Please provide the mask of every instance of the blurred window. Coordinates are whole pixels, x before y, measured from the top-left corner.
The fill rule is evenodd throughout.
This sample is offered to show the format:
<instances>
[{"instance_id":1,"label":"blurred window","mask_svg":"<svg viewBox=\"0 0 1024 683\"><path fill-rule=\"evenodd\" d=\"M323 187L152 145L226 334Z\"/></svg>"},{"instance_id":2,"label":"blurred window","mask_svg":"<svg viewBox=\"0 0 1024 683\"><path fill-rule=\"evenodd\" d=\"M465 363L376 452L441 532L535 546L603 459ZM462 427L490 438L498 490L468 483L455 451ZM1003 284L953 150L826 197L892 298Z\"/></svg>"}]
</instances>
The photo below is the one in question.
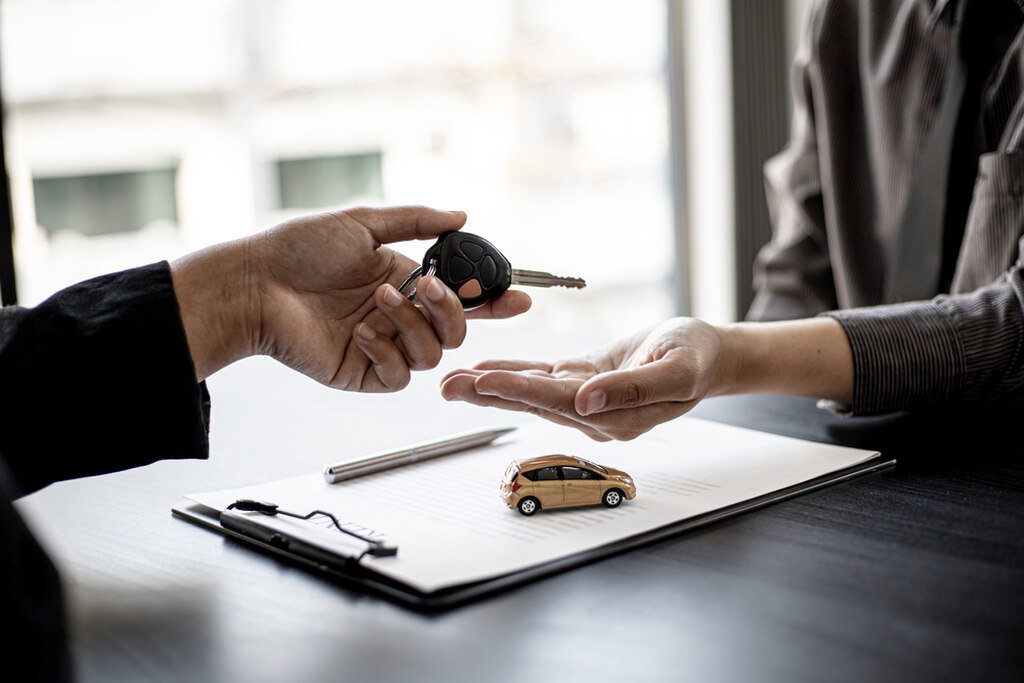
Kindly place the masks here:
<instances>
[{"instance_id":1,"label":"blurred window","mask_svg":"<svg viewBox=\"0 0 1024 683\"><path fill-rule=\"evenodd\" d=\"M280 207L286 209L315 209L356 204L374 203L379 204L383 199L383 193L380 152L360 154L300 159L280 160L277 164L279 187Z\"/></svg>"},{"instance_id":2,"label":"blurred window","mask_svg":"<svg viewBox=\"0 0 1024 683\"><path fill-rule=\"evenodd\" d=\"M174 169L144 171L63 177L43 177L33 179L36 221L51 236L58 231L67 230L90 236L138 230L155 221L177 222L177 216Z\"/></svg>"}]
</instances>

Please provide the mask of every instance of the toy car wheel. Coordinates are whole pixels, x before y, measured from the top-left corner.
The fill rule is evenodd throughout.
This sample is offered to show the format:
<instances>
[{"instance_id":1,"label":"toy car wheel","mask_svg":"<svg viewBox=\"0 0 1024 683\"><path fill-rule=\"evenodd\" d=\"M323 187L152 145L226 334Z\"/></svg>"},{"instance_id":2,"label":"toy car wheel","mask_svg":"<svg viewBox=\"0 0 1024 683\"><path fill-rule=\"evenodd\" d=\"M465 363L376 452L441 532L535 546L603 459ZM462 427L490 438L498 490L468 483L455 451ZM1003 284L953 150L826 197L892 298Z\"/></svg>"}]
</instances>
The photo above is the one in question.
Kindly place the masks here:
<instances>
[{"instance_id":1,"label":"toy car wheel","mask_svg":"<svg viewBox=\"0 0 1024 683\"><path fill-rule=\"evenodd\" d=\"M608 507L616 507L623 501L623 493L618 489L610 489L603 495L603 503Z\"/></svg>"},{"instance_id":2,"label":"toy car wheel","mask_svg":"<svg viewBox=\"0 0 1024 683\"><path fill-rule=\"evenodd\" d=\"M526 497L519 502L517 507L521 514L528 516L533 515L540 507L538 500L532 497Z\"/></svg>"}]
</instances>

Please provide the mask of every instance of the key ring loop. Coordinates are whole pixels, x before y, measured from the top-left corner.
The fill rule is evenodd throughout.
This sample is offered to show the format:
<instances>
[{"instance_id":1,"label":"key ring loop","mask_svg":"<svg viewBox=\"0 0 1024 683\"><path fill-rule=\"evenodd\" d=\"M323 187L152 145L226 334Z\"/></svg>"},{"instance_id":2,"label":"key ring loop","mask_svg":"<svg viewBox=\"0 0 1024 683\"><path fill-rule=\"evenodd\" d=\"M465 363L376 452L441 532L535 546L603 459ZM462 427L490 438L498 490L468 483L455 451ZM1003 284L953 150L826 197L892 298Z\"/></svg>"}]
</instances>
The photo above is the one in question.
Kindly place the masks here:
<instances>
[{"instance_id":1,"label":"key ring loop","mask_svg":"<svg viewBox=\"0 0 1024 683\"><path fill-rule=\"evenodd\" d=\"M427 271L424 274L422 266L416 268L398 288L399 293L407 296L410 301L415 299L418 290L414 287L411 292L406 295L406 291L411 285L423 276L427 275L432 276L436 274L436 259L433 259L429 262Z\"/></svg>"}]
</instances>

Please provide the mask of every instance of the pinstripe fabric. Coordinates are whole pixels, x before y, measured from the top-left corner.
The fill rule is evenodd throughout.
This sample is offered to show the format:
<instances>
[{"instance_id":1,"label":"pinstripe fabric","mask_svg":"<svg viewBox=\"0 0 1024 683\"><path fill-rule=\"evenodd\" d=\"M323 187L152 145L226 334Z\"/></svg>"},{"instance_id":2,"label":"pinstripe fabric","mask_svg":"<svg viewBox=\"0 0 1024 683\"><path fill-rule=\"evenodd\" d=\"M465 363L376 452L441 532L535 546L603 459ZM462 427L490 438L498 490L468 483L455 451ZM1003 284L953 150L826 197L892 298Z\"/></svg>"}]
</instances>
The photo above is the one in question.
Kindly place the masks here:
<instances>
[{"instance_id":1,"label":"pinstripe fabric","mask_svg":"<svg viewBox=\"0 0 1024 683\"><path fill-rule=\"evenodd\" d=\"M894 254L915 163L934 118L950 56L948 0L823 0L815 8L793 70L794 116L790 145L765 165L766 190L775 233L755 263L756 297L747 317L753 320L796 318L828 312L843 324L854 352L855 380L853 414L866 414L952 402L981 402L1024 398L1024 278L1021 273L1024 226L1024 10L1017 0L974 0L971 11L994 24L982 35L990 62L972 75L977 81L965 156L954 162L948 198L965 210L947 215L946 281L928 301L885 305L886 273Z\"/></svg>"}]
</instances>

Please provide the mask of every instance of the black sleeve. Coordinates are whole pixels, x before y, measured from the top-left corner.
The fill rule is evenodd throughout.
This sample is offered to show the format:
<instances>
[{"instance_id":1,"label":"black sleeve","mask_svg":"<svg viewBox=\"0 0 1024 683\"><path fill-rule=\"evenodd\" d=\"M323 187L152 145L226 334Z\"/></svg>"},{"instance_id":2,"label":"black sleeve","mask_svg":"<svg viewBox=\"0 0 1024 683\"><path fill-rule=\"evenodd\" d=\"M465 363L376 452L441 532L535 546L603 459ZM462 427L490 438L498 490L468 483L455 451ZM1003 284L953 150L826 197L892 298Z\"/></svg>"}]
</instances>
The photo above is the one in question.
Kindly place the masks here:
<instances>
[{"instance_id":1,"label":"black sleeve","mask_svg":"<svg viewBox=\"0 0 1024 683\"><path fill-rule=\"evenodd\" d=\"M94 278L63 290L34 308L9 307L0 310L0 448L19 495L27 494L55 481L121 470L171 458L205 458L208 454L209 397L205 385L197 382L167 262Z\"/></svg>"}]
</instances>

